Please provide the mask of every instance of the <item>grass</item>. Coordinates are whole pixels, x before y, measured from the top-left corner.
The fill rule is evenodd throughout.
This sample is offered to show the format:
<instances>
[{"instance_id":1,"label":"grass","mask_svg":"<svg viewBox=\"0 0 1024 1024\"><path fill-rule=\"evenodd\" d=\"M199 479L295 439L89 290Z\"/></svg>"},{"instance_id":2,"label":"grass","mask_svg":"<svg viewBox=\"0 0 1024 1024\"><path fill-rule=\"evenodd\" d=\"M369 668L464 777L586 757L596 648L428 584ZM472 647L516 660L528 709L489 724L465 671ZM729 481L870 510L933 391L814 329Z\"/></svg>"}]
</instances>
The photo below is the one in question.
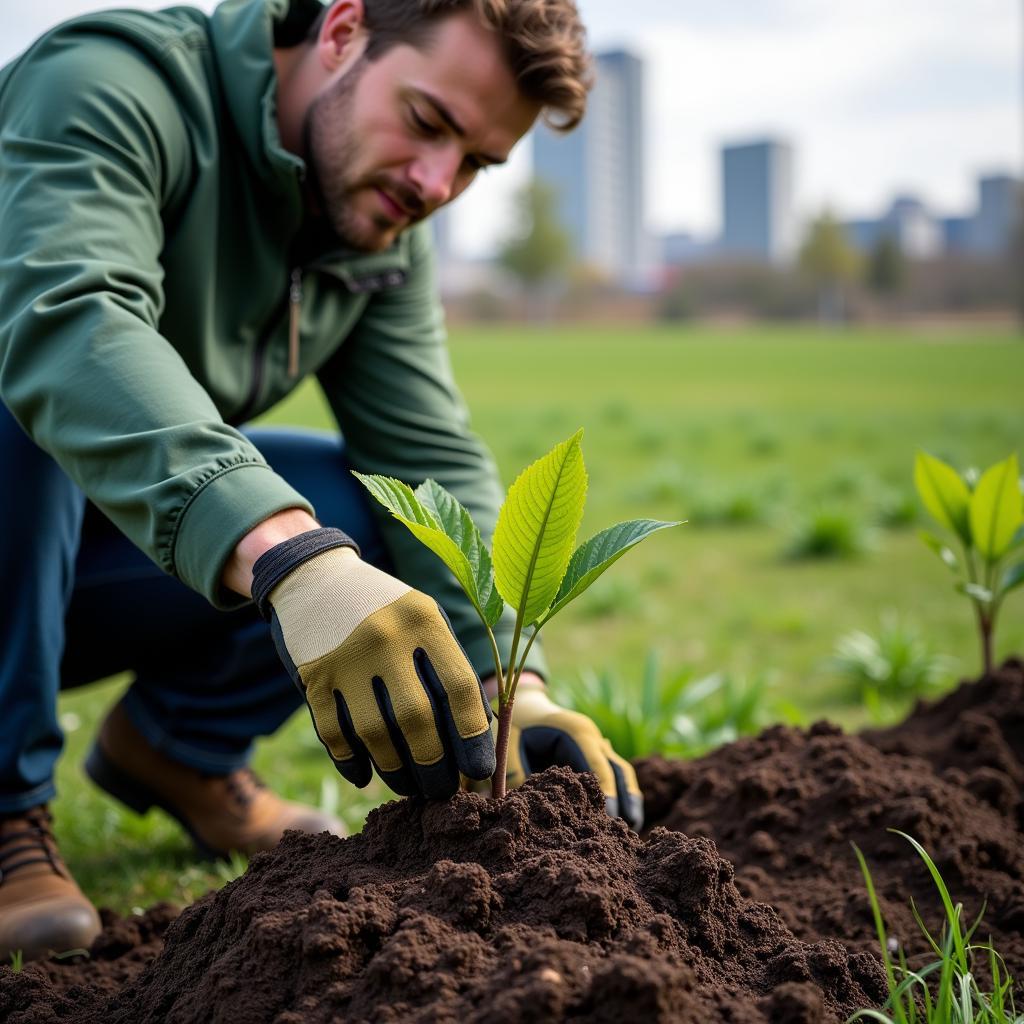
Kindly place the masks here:
<instances>
[{"instance_id":1,"label":"grass","mask_svg":"<svg viewBox=\"0 0 1024 1024\"><path fill-rule=\"evenodd\" d=\"M1017 1013L1014 1000L1014 982L1007 972L1002 959L991 943L972 941L982 919L981 914L969 927L964 922L962 904L954 904L940 872L926 850L910 835L891 829L912 845L926 865L941 899L945 914L942 936L933 936L913 906L914 917L936 959L923 967L911 969L901 948L894 960L870 871L862 852L853 845L865 881L888 985L889 998L882 1009L862 1009L850 1017L848 1024L860 1020L870 1020L885 1024L1024 1024L1024 1016ZM978 967L988 970L989 983L984 985L979 980Z\"/></svg>"},{"instance_id":2,"label":"grass","mask_svg":"<svg viewBox=\"0 0 1024 1024\"><path fill-rule=\"evenodd\" d=\"M907 700L934 695L944 679L948 678L955 667L952 659L933 650L915 626L890 610L882 615L881 625L877 634L855 630L840 636L828 665L849 684L853 698L861 701L876 720L884 717L887 707L903 707Z\"/></svg>"},{"instance_id":3,"label":"grass","mask_svg":"<svg viewBox=\"0 0 1024 1024\"><path fill-rule=\"evenodd\" d=\"M919 446L962 464L986 464L1024 446L1024 418L1019 410L1019 381L1024 378L1024 346L1019 338L946 333L938 340L893 332L760 328L729 334L698 328L547 330L488 326L456 332L452 340L453 365L478 431L493 448L506 483L525 465L582 425L591 481L583 536L626 517L688 519L691 494L758 495L766 510L746 522L722 521L673 529L626 556L603 589L596 586L562 615L545 642L555 681L573 679L586 669L621 680L641 679L649 650L656 645L664 666L688 666L697 679L721 673L733 680L755 680L772 670L772 701L790 701L809 719L826 714L850 727L869 717L824 663L838 635L875 624L880 606L913 613L925 640L955 656L967 674L977 674L977 638L967 603L953 591L947 572L909 529L879 529L875 548L858 559L780 560L788 520L828 496L865 523L876 521L879 494L909 489L914 452ZM123 913L165 898L185 903L225 880L217 867L197 862L179 828L155 812L140 820L93 790L79 768L100 718L130 680L121 677L62 695L60 709L70 731L59 768L56 825L63 849L87 894ZM338 778L302 712L274 737L259 744L254 767L285 797L335 807L352 830L388 791L378 783L360 792ZM266 420L330 427L330 417L316 386L307 383ZM999 654L1024 650L1024 589L1009 596L997 640Z\"/></svg>"}]
</instances>

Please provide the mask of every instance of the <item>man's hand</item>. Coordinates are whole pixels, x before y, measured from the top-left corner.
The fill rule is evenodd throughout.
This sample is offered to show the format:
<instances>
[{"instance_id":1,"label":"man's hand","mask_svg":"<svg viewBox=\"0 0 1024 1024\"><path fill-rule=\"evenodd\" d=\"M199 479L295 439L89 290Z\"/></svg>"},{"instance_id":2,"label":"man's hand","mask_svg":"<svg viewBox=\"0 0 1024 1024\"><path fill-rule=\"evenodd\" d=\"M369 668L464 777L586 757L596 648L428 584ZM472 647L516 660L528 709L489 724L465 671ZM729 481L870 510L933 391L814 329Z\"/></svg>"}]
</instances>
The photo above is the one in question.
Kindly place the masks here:
<instances>
[{"instance_id":1,"label":"man's hand","mask_svg":"<svg viewBox=\"0 0 1024 1024\"><path fill-rule=\"evenodd\" d=\"M603 737L594 722L582 714L562 708L549 699L542 679L535 674L524 672L519 681L513 707L505 785L510 789L521 785L529 775L554 765L566 765L578 771L590 771L595 774L605 796L607 810L612 817L620 816L637 832L643 825L643 800L634 770L630 764L614 752L608 740ZM493 676L484 682L490 696L496 696L496 682Z\"/></svg>"},{"instance_id":2,"label":"man's hand","mask_svg":"<svg viewBox=\"0 0 1024 1024\"><path fill-rule=\"evenodd\" d=\"M275 544L252 567L252 596L270 624L280 657L308 703L318 735L344 778L363 787L372 779L372 765L396 793L445 799L459 789L459 772L474 780L488 779L496 767L488 706L478 679L435 600L362 561L341 530L312 529Z\"/></svg>"}]
</instances>

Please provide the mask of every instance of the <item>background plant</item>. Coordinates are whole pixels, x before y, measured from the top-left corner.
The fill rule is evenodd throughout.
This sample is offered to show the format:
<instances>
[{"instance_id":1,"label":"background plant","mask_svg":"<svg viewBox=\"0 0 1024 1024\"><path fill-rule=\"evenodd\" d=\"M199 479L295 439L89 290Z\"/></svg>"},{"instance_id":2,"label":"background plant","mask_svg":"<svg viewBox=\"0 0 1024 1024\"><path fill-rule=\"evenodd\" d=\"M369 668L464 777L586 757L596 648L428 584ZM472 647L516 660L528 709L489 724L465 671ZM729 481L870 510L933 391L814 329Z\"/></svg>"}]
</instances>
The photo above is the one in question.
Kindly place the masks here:
<instances>
[{"instance_id":1,"label":"background plant","mask_svg":"<svg viewBox=\"0 0 1024 1024\"><path fill-rule=\"evenodd\" d=\"M963 475L936 457L920 452L917 456L914 473L915 484L924 506L936 521L955 536L959 555L941 539L923 531L921 535L923 540L958 578L956 589L968 597L974 605L981 643L984 673L991 673L993 665L993 637L999 612L1006 595L1024 583L1024 559L1005 566L1024 545L1024 504L1017 456L1013 454L978 475L968 473Z\"/></svg>"},{"instance_id":2,"label":"background plant","mask_svg":"<svg viewBox=\"0 0 1024 1024\"><path fill-rule=\"evenodd\" d=\"M820 505L798 518L793 527L784 552L787 558L795 560L812 559L849 559L863 555L872 545L872 534L855 511L847 506L836 504Z\"/></svg>"},{"instance_id":3,"label":"background plant","mask_svg":"<svg viewBox=\"0 0 1024 1024\"><path fill-rule=\"evenodd\" d=\"M647 655L642 673L624 675L610 668L599 672L587 668L574 677L553 680L553 688L566 705L592 719L619 754L629 760L657 753L670 757L696 756L716 746L757 732L775 718L795 716L792 708L773 705L769 695L770 675L764 672L750 680L722 671L700 677L690 666L662 673L658 653L652 649Z\"/></svg>"},{"instance_id":4,"label":"background plant","mask_svg":"<svg viewBox=\"0 0 1024 1024\"><path fill-rule=\"evenodd\" d=\"M680 523L645 520L624 521L595 535L574 550L586 500L587 478L580 445L582 429L521 472L505 496L494 531L493 553L489 552L474 521L458 500L432 479L425 480L416 490L393 478L356 474L373 496L445 563L460 584L486 628L493 654L499 701L495 772L492 781L492 797L504 796L508 739L517 684L532 646L543 627L630 549L655 532ZM516 613L507 665L503 666L493 631L507 603Z\"/></svg>"},{"instance_id":5,"label":"background plant","mask_svg":"<svg viewBox=\"0 0 1024 1024\"><path fill-rule=\"evenodd\" d=\"M864 703L874 719L879 719L887 709L904 705L907 700L933 693L947 681L954 671L955 662L952 658L934 651L916 627L904 621L894 612L888 611L882 617L880 630L876 635L858 629L844 634L837 641L828 666L845 680L856 698Z\"/></svg>"},{"instance_id":6,"label":"background plant","mask_svg":"<svg viewBox=\"0 0 1024 1024\"><path fill-rule=\"evenodd\" d=\"M882 1010L862 1009L849 1018L848 1024L861 1019L869 1019L885 1024L1024 1024L1024 1016L1017 1013L1014 1001L1014 982L1007 972L1002 958L990 943L974 943L972 939L982 920L981 914L969 927L964 923L962 903L954 904L941 874L926 850L913 837L894 829L889 830L909 841L923 860L939 893L945 916L942 935L933 936L912 904L915 919L929 947L938 959L920 969L911 970L901 946L894 960L870 871L860 848L853 846L865 881L888 985L889 997ZM991 977L990 991L982 992L976 966L980 958Z\"/></svg>"}]
</instances>

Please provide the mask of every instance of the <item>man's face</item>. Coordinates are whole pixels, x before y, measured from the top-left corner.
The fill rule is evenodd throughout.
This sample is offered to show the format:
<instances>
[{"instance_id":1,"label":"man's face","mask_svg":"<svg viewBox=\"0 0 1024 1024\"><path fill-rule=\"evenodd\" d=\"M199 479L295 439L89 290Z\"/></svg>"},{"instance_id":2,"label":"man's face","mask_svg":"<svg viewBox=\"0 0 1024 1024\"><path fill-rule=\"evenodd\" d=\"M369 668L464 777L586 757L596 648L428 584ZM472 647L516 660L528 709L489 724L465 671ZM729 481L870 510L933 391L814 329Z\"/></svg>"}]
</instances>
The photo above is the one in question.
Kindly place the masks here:
<instances>
[{"instance_id":1,"label":"man's face","mask_svg":"<svg viewBox=\"0 0 1024 1024\"><path fill-rule=\"evenodd\" d=\"M332 79L311 103L306 122L307 153L327 218L342 241L359 250L376 251L388 247L400 233L461 194L481 168L504 162L515 143L530 129L541 107L521 95L502 53L498 37L465 13L442 21L424 50L399 44L372 61L362 58Z\"/></svg>"}]
</instances>

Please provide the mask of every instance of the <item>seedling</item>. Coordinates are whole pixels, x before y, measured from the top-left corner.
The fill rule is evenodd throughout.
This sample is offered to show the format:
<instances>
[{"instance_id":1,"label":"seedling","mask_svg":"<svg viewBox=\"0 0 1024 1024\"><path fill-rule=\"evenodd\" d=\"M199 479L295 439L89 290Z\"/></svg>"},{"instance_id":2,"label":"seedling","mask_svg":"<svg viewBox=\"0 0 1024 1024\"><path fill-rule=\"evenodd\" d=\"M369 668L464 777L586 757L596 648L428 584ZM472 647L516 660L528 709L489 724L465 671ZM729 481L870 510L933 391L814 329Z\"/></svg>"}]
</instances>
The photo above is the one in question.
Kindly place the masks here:
<instances>
[{"instance_id":1,"label":"seedling","mask_svg":"<svg viewBox=\"0 0 1024 1024\"><path fill-rule=\"evenodd\" d=\"M587 478L580 445L582 429L524 470L511 486L501 507L493 537L493 552L489 552L468 511L439 484L429 478L413 491L406 483L385 476L355 474L375 498L445 563L457 579L487 630L495 666L499 701L495 772L490 786L494 799L504 795L508 741L516 689L529 652L541 629L559 612L581 594L621 556L651 534L679 523L643 519L623 522L600 532L574 550L585 503ZM507 666L502 664L493 630L507 603L516 613Z\"/></svg>"},{"instance_id":2,"label":"seedling","mask_svg":"<svg viewBox=\"0 0 1024 1024\"><path fill-rule=\"evenodd\" d=\"M914 474L915 484L924 506L935 520L954 535L960 551L959 555L941 539L923 531L921 538L958 578L956 589L967 596L974 606L980 635L984 672L989 675L993 666L993 638L998 614L1006 595L1024 583L1024 559L1005 565L1024 545L1024 503L1016 454L990 467L976 479L962 475L941 460L922 452L917 455Z\"/></svg>"}]
</instances>

